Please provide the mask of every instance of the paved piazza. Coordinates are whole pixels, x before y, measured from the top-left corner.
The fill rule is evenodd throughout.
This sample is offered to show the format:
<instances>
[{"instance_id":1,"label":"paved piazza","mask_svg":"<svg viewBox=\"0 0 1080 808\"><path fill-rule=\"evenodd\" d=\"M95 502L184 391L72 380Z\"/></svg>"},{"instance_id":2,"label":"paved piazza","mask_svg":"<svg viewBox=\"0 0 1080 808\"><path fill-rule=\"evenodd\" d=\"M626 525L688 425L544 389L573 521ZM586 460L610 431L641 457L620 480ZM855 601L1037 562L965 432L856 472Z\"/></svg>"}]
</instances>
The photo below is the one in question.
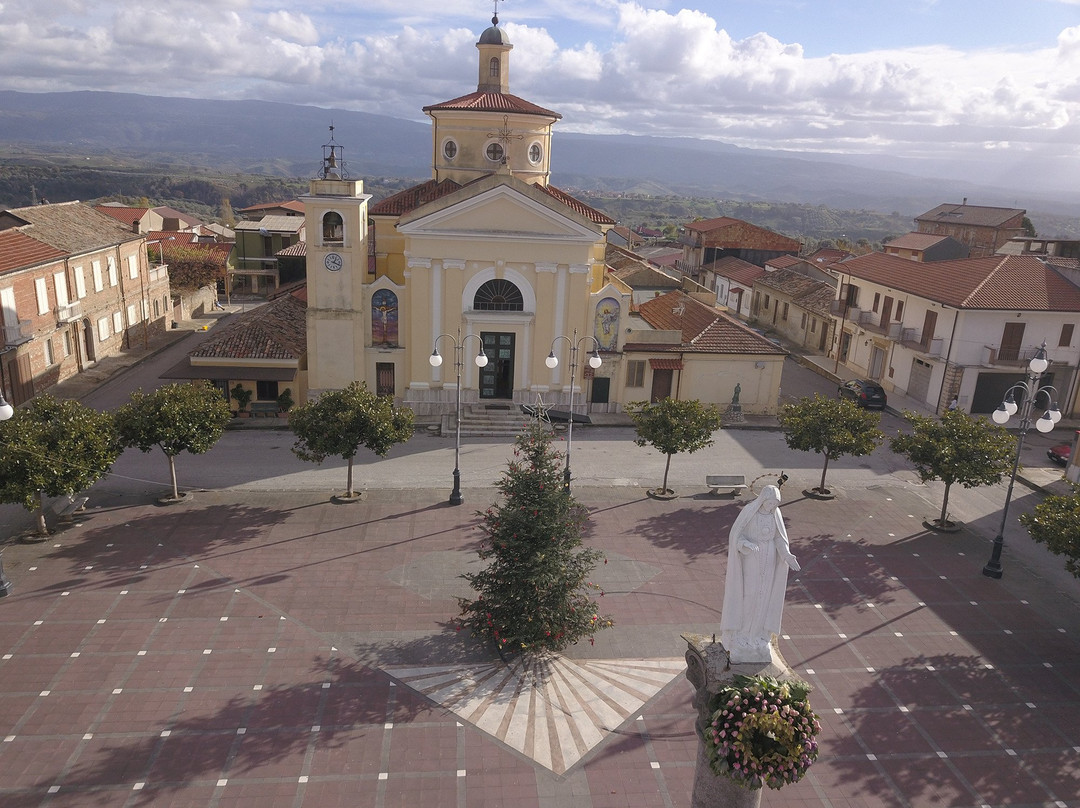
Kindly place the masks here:
<instances>
[{"instance_id":1,"label":"paved piazza","mask_svg":"<svg viewBox=\"0 0 1080 808\"><path fill-rule=\"evenodd\" d=\"M452 509L438 491L372 491L364 502L337 505L316 494L200 493L179 507L99 498L80 522L40 545L7 544L3 558L14 591L0 603L0 806L41 806L462 807L579 808L689 806L696 748L680 633L717 631L728 529L741 503L697 493L668 502L648 500L636 489L580 488L574 492L593 514L588 541L609 555L595 577L607 592L600 603L618 624L550 665L549 675L499 662L467 642L451 623L479 538L474 511L494 495L470 491L470 504ZM992 528L938 536L921 525L936 508L915 486L851 490L833 502L809 501L788 489L784 512L803 571L790 578L781 649L790 664L813 685L812 703L822 719L821 757L803 783L763 795L764 806L1080 806L1080 617L1075 602L1006 557L1006 577L998 582L981 576Z\"/></svg>"}]
</instances>

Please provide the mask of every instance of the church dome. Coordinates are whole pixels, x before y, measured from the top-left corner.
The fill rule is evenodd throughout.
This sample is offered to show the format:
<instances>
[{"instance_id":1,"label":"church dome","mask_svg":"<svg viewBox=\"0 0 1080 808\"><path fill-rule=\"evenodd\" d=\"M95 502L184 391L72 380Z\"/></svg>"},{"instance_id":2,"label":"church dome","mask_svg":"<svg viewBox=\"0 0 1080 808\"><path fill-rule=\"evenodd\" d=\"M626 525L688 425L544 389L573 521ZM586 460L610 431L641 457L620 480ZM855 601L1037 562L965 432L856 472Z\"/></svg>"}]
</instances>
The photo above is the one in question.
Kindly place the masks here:
<instances>
[{"instance_id":1,"label":"church dome","mask_svg":"<svg viewBox=\"0 0 1080 808\"><path fill-rule=\"evenodd\" d=\"M498 20L497 16L493 16L492 21L492 26L485 30L481 35L478 44L485 45L500 45L507 46L511 45L507 33L498 27Z\"/></svg>"}]
</instances>

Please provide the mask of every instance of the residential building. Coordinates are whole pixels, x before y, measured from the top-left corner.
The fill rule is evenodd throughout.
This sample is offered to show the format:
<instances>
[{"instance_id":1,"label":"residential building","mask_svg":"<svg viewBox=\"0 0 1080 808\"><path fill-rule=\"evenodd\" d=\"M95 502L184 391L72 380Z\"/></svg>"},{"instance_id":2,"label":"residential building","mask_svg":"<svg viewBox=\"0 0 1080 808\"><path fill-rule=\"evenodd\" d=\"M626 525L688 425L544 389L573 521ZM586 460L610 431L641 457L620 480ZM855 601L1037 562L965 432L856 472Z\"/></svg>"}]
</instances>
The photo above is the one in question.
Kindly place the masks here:
<instances>
[{"instance_id":1,"label":"residential building","mask_svg":"<svg viewBox=\"0 0 1080 808\"><path fill-rule=\"evenodd\" d=\"M744 320L749 320L751 316L752 291L755 280L766 272L764 268L732 256L726 256L704 266L701 273L702 284L716 292L717 303L726 307L734 314Z\"/></svg>"},{"instance_id":2,"label":"residential building","mask_svg":"<svg viewBox=\"0 0 1080 808\"><path fill-rule=\"evenodd\" d=\"M697 399L720 404L731 401L736 385L741 387L740 404L745 414L776 414L785 351L737 320L693 295L677 290L642 303L632 319L624 348L627 371L627 400Z\"/></svg>"},{"instance_id":3,"label":"residential building","mask_svg":"<svg viewBox=\"0 0 1080 808\"><path fill-rule=\"evenodd\" d=\"M949 236L967 247L971 258L993 255L1011 239L1025 234L1024 221L1026 210L983 206L968 205L966 197L961 204L949 203L943 204L915 218L916 228L919 233Z\"/></svg>"},{"instance_id":4,"label":"residential building","mask_svg":"<svg viewBox=\"0 0 1080 808\"><path fill-rule=\"evenodd\" d=\"M832 355L856 374L879 380L887 390L898 390L940 412L956 395L961 408L974 413L989 413L998 407L1009 387L1024 379L1025 364L1045 341L1051 365L1046 381L1056 387L1062 412L1074 417L1077 412L1077 367L1080 360L1080 339L1076 326L1080 321L1080 288L1059 271L1035 256L995 256L918 263L892 255L872 253L833 266L841 282L832 309L839 338Z\"/></svg>"},{"instance_id":5,"label":"residential building","mask_svg":"<svg viewBox=\"0 0 1080 808\"><path fill-rule=\"evenodd\" d=\"M683 282L678 278L661 271L636 254L608 243L605 255L605 263L609 277L616 279L625 285L630 290L632 303L637 304L674 290L682 288Z\"/></svg>"},{"instance_id":6,"label":"residential building","mask_svg":"<svg viewBox=\"0 0 1080 808\"><path fill-rule=\"evenodd\" d=\"M677 268L695 277L704 266L726 256L733 256L762 267L766 261L784 254L798 255L802 244L798 240L732 217L721 217L692 222L680 227L680 241L683 247L683 257Z\"/></svg>"},{"instance_id":7,"label":"residential building","mask_svg":"<svg viewBox=\"0 0 1080 808\"><path fill-rule=\"evenodd\" d=\"M773 331L788 344L825 354L832 343L833 321L830 312L836 289L836 280L830 276L825 280L817 280L792 267L761 273L753 283L753 310L750 323Z\"/></svg>"},{"instance_id":8,"label":"residential building","mask_svg":"<svg viewBox=\"0 0 1080 808\"><path fill-rule=\"evenodd\" d=\"M235 228L234 269L230 294L245 294L267 296L281 285L277 254L281 250L306 240L305 220L302 216L269 214L257 220L238 221Z\"/></svg>"},{"instance_id":9,"label":"residential building","mask_svg":"<svg viewBox=\"0 0 1080 808\"><path fill-rule=\"evenodd\" d=\"M969 257L969 249L951 236L914 232L910 232L899 237L889 240L883 244L883 253L915 261L938 261Z\"/></svg>"},{"instance_id":10,"label":"residential building","mask_svg":"<svg viewBox=\"0 0 1080 808\"><path fill-rule=\"evenodd\" d=\"M252 392L251 401L265 403L276 402L279 395L288 389L293 400L301 403L306 397L306 370L304 363L307 349L306 336L306 289L301 288L239 316L232 322L203 342L183 360L164 374L162 378L179 379L203 379L220 389L226 400L232 401L232 388L238 385Z\"/></svg>"},{"instance_id":11,"label":"residential building","mask_svg":"<svg viewBox=\"0 0 1080 808\"><path fill-rule=\"evenodd\" d=\"M148 266L145 238L130 227L84 204L74 202L33 206L0 212L0 307L3 319L3 343L0 347L0 383L8 400L18 405L63 380L92 367L99 360L137 344L146 344L152 331L170 328L173 314L167 269Z\"/></svg>"}]
</instances>

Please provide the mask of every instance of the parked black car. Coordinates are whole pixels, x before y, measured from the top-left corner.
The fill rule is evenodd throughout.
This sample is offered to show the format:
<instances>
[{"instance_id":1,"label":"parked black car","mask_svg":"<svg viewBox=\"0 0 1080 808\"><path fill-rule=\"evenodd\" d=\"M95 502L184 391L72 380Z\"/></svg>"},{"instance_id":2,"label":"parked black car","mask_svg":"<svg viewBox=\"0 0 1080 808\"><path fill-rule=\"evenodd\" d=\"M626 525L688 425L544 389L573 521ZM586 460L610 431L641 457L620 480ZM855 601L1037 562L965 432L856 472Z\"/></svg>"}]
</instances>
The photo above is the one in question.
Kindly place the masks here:
<instances>
[{"instance_id":1,"label":"parked black car","mask_svg":"<svg viewBox=\"0 0 1080 808\"><path fill-rule=\"evenodd\" d=\"M887 402L887 396L883 388L875 381L864 379L856 379L841 384L838 388L838 397L853 400L859 407L870 408L885 409Z\"/></svg>"}]
</instances>

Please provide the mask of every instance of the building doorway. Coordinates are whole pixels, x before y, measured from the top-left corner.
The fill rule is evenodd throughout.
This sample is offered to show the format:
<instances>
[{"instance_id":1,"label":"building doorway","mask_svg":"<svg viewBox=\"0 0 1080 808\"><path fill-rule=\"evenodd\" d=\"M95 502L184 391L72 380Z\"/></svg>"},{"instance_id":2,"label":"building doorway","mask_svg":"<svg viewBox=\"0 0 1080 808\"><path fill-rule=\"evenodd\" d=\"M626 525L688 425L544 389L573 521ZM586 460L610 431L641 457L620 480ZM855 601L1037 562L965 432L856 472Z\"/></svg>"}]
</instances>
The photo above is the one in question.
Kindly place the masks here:
<instances>
[{"instance_id":1,"label":"building doorway","mask_svg":"<svg viewBox=\"0 0 1080 808\"><path fill-rule=\"evenodd\" d=\"M376 362L376 395L380 397L387 396L393 397L396 391L395 386L395 365L391 362Z\"/></svg>"},{"instance_id":2,"label":"building doorway","mask_svg":"<svg viewBox=\"0 0 1080 808\"><path fill-rule=\"evenodd\" d=\"M652 403L656 403L670 397L672 388L673 376L673 369L653 369L650 401Z\"/></svg>"},{"instance_id":3,"label":"building doorway","mask_svg":"<svg viewBox=\"0 0 1080 808\"><path fill-rule=\"evenodd\" d=\"M515 334L498 332L480 332L485 352L488 358L488 364L480 370L480 399L513 399L514 375Z\"/></svg>"}]
</instances>

